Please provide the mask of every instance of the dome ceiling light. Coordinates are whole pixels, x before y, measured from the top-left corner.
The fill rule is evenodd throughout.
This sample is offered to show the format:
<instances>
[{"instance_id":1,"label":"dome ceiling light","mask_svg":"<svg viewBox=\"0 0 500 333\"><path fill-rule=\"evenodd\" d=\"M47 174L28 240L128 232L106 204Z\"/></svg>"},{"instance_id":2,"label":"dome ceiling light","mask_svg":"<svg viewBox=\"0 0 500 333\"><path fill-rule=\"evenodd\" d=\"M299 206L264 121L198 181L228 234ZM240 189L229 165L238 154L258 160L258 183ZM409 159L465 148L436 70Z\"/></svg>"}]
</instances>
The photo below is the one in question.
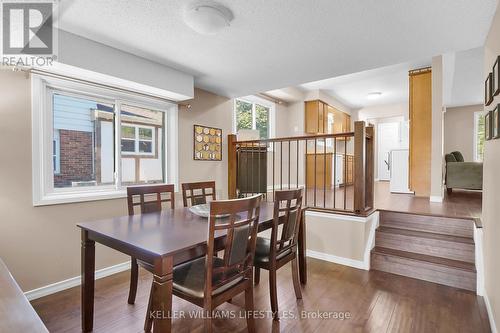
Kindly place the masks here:
<instances>
[{"instance_id":1,"label":"dome ceiling light","mask_svg":"<svg viewBox=\"0 0 500 333\"><path fill-rule=\"evenodd\" d=\"M229 9L215 2L209 1L205 1L201 2L197 2L189 6L186 9L184 13L184 23L198 33L206 35L214 35L225 28L230 26L230 23L233 19L233 14Z\"/></svg>"},{"instance_id":2,"label":"dome ceiling light","mask_svg":"<svg viewBox=\"0 0 500 333\"><path fill-rule=\"evenodd\" d=\"M382 94L382 92L370 92L367 96L367 98L371 99L375 99L379 98Z\"/></svg>"}]
</instances>

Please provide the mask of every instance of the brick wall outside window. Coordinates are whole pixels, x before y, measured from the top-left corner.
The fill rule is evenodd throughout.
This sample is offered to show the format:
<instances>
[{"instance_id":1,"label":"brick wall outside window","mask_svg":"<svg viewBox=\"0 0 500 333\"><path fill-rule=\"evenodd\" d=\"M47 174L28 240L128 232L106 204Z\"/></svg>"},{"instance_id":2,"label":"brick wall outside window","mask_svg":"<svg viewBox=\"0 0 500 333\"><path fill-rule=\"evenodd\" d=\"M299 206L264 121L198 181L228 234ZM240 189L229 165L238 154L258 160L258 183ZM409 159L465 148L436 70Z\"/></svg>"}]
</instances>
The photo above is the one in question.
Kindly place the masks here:
<instances>
[{"instance_id":1,"label":"brick wall outside window","mask_svg":"<svg viewBox=\"0 0 500 333\"><path fill-rule=\"evenodd\" d=\"M92 133L88 132L68 130L60 130L60 173L54 175L54 187L70 187L72 182L81 181L91 181L95 180L95 175L93 172L93 161L92 154L93 148Z\"/></svg>"}]
</instances>

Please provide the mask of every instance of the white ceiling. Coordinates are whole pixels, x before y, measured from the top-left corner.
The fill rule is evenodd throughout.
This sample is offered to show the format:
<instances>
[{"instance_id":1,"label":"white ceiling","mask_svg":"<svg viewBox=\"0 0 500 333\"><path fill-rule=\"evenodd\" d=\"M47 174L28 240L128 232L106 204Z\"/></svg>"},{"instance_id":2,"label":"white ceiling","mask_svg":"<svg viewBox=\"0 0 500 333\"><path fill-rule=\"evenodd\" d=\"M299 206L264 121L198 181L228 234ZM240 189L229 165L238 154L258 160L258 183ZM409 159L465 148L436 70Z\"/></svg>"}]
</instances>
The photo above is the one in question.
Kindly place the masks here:
<instances>
[{"instance_id":1,"label":"white ceiling","mask_svg":"<svg viewBox=\"0 0 500 333\"><path fill-rule=\"evenodd\" d=\"M389 66L319 81L303 84L298 87L306 91L321 90L334 97L341 102L352 109L358 109L371 106L400 103L408 100L409 89L408 76L408 70L425 67L430 65L430 60ZM380 92L383 94L374 99L369 99L368 94L373 92Z\"/></svg>"},{"instance_id":2,"label":"white ceiling","mask_svg":"<svg viewBox=\"0 0 500 333\"><path fill-rule=\"evenodd\" d=\"M317 0L313 1L291 0L219 0L235 14L231 27L214 36L198 35L182 22L182 10L192 1L174 0L61 0L59 28L187 72L195 75L195 86L227 96L240 96L337 76L409 61L413 59L427 59L434 55L481 46L489 29L497 0Z\"/></svg>"},{"instance_id":3,"label":"white ceiling","mask_svg":"<svg viewBox=\"0 0 500 333\"><path fill-rule=\"evenodd\" d=\"M322 90L349 107L355 109L372 106L401 103L408 101L409 84L408 75L408 70L431 66L431 59L421 61L417 61L390 66L308 83L297 86L300 90L307 91ZM484 49L482 47L469 50L445 54L443 58L443 85L444 105L448 107L481 104L483 98L482 94L483 78L483 63ZM373 99L367 95L373 92L382 92L381 96ZM270 95L276 96L273 92L269 92Z\"/></svg>"}]
</instances>

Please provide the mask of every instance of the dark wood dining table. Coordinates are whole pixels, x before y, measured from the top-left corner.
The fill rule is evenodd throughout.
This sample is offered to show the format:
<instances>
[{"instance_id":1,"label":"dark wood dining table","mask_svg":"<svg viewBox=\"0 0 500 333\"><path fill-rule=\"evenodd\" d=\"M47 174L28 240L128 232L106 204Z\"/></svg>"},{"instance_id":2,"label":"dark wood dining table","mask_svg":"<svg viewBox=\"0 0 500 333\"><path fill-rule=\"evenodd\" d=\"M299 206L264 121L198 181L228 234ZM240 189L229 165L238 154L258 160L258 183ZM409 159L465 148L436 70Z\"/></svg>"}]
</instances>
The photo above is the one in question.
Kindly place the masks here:
<instances>
[{"instance_id":1,"label":"dark wood dining table","mask_svg":"<svg viewBox=\"0 0 500 333\"><path fill-rule=\"evenodd\" d=\"M89 222L84 222L77 225L81 230L81 278L82 328L83 332L93 331L95 268L95 242L99 243L136 258L150 265L153 269L153 312L163 314L154 319L153 332L171 332L172 289L173 269L174 265L202 256L206 253L207 229L208 219L196 215L190 212L188 208L179 208L171 210L166 210L161 212L118 217ZM299 232L298 249L300 279L303 284L307 283L305 232L305 224L302 218ZM272 228L273 212L273 203L263 202L260 209L259 232ZM216 236L217 246L222 245L225 235L222 233Z\"/></svg>"}]
</instances>

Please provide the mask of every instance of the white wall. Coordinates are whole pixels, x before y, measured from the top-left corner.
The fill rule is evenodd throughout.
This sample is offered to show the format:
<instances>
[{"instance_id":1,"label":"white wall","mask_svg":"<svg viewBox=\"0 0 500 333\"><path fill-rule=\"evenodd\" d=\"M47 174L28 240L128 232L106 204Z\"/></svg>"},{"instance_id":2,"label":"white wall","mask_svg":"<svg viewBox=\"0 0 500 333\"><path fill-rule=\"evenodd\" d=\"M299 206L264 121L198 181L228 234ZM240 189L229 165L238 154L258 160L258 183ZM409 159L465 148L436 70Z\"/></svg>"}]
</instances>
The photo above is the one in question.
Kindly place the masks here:
<instances>
[{"instance_id":1,"label":"white wall","mask_svg":"<svg viewBox=\"0 0 500 333\"><path fill-rule=\"evenodd\" d=\"M474 161L473 151L474 153L474 112L483 111L483 105L471 105L467 106L447 108L444 117L444 153L447 154L453 151L460 151L464 157L464 161Z\"/></svg>"},{"instance_id":2,"label":"white wall","mask_svg":"<svg viewBox=\"0 0 500 333\"><path fill-rule=\"evenodd\" d=\"M67 73L78 72L77 77L90 79L103 81L116 86L126 85L137 90L154 94L175 100L185 100L193 97L194 89L194 79L191 75L122 51L73 34L59 29L58 34L58 49L57 62L53 68L43 68L55 71L63 71Z\"/></svg>"}]
</instances>

